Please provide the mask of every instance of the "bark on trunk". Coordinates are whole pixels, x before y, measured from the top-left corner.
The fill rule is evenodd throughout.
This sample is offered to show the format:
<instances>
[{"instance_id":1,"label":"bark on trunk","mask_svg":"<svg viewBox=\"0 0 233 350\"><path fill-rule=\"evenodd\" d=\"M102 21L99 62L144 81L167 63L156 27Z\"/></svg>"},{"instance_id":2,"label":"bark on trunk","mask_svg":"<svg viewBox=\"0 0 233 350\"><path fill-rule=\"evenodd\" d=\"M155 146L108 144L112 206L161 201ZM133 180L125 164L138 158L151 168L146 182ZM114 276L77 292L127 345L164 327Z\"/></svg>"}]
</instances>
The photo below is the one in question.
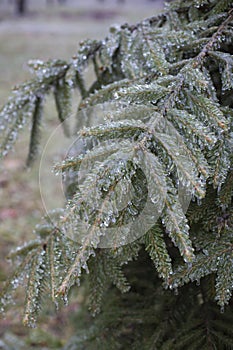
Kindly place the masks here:
<instances>
[{"instance_id":1,"label":"bark on trunk","mask_svg":"<svg viewBox=\"0 0 233 350\"><path fill-rule=\"evenodd\" d=\"M26 1L24 0L16 0L16 13L19 15L24 15L26 11Z\"/></svg>"}]
</instances>

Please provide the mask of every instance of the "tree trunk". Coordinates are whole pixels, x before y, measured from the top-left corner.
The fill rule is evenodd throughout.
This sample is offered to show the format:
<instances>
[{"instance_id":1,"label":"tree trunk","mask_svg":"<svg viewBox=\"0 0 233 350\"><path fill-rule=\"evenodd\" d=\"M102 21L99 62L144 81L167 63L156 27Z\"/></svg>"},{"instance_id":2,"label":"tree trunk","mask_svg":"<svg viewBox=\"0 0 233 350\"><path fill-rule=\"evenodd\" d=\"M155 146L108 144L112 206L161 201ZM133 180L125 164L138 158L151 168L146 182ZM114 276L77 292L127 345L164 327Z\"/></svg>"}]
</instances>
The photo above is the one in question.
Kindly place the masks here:
<instances>
[{"instance_id":1,"label":"tree trunk","mask_svg":"<svg viewBox=\"0 0 233 350\"><path fill-rule=\"evenodd\" d=\"M26 11L26 0L16 0L16 14L19 15L24 15Z\"/></svg>"}]
</instances>

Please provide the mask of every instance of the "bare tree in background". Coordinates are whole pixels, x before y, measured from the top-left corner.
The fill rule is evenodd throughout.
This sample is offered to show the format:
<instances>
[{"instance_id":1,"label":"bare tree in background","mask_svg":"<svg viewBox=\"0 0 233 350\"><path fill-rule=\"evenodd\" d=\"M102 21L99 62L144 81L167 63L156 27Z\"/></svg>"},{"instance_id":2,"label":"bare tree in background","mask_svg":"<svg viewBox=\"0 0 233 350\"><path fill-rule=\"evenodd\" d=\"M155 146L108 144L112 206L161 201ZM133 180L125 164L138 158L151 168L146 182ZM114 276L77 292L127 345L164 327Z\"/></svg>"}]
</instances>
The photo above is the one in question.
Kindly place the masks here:
<instances>
[{"instance_id":1,"label":"bare tree in background","mask_svg":"<svg viewBox=\"0 0 233 350\"><path fill-rule=\"evenodd\" d=\"M27 1L25 0L15 0L16 10L16 14L19 15L24 15L26 11L26 5Z\"/></svg>"}]
</instances>

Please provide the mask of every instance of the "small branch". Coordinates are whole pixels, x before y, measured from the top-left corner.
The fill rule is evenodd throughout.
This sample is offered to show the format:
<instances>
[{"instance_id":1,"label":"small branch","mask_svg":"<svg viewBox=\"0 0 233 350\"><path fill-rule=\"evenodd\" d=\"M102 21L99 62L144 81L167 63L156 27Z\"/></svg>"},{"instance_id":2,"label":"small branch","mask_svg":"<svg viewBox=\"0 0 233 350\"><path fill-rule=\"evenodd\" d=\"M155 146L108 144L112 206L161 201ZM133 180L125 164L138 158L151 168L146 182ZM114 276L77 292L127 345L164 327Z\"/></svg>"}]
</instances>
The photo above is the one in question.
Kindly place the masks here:
<instances>
[{"instance_id":1,"label":"small branch","mask_svg":"<svg viewBox=\"0 0 233 350\"><path fill-rule=\"evenodd\" d=\"M82 99L85 99L87 96L88 95L87 90L85 86L84 80L80 72L77 70L75 73L75 77L77 86L80 92Z\"/></svg>"},{"instance_id":2,"label":"small branch","mask_svg":"<svg viewBox=\"0 0 233 350\"><path fill-rule=\"evenodd\" d=\"M233 19L233 8L228 12L228 16L223 23L219 26L217 30L213 35L208 42L201 51L191 62L189 61L187 65L188 67L190 64L190 68L196 68L200 65L202 64L203 60L206 56L212 49L214 45L218 40L220 36L225 28ZM183 74L182 74L179 81L177 83L176 89L170 93L162 111L162 115L166 115L167 111L173 106L175 99L176 96L178 95L182 88L184 83L185 83L185 78ZM180 73L178 73L179 77Z\"/></svg>"},{"instance_id":3,"label":"small branch","mask_svg":"<svg viewBox=\"0 0 233 350\"><path fill-rule=\"evenodd\" d=\"M225 28L233 19L233 8L228 12L228 16L223 23L219 26L217 30L213 35L206 45L204 47L202 50L194 60L193 64L193 68L195 68L199 65L202 64L203 60L208 54L209 51L211 51L215 43L219 40L220 36Z\"/></svg>"}]
</instances>

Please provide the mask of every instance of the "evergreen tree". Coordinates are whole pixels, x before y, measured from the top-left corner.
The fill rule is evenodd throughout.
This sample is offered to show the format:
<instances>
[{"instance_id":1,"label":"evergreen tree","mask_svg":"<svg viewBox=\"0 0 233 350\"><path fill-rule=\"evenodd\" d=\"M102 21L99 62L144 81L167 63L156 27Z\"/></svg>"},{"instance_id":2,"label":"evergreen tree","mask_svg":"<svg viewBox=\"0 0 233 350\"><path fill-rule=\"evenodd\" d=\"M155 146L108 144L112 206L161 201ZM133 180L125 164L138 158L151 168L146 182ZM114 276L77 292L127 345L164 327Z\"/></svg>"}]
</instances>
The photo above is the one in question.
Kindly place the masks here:
<instances>
[{"instance_id":1,"label":"evergreen tree","mask_svg":"<svg viewBox=\"0 0 233 350\"><path fill-rule=\"evenodd\" d=\"M63 301L67 303L69 292L81 283L85 289L86 301L77 316L77 333L66 346L65 350L86 349L233 349L232 309L233 270L232 197L233 183L232 160L233 96L233 16L232 0L180 0L171 2L164 13L133 26L125 24L120 28L112 28L108 37L103 41L87 40L82 43L76 56L69 62L58 60L30 63L36 78L20 86L1 111L1 150L4 157L15 142L19 129L28 122L32 123L28 166L37 157L44 101L50 90L54 93L59 119L63 123L69 114L72 89L79 89L82 99L77 112L77 142L71 155L54 168L65 177L67 202L65 208L48 214L35 229L35 239L16 249L9 256L18 263L13 275L6 282L1 295L2 310L7 305L15 288L27 280L24 320L25 325L34 326L42 298L49 295L57 306ZM82 75L87 66L94 70L96 78L88 88Z\"/></svg>"}]
</instances>

